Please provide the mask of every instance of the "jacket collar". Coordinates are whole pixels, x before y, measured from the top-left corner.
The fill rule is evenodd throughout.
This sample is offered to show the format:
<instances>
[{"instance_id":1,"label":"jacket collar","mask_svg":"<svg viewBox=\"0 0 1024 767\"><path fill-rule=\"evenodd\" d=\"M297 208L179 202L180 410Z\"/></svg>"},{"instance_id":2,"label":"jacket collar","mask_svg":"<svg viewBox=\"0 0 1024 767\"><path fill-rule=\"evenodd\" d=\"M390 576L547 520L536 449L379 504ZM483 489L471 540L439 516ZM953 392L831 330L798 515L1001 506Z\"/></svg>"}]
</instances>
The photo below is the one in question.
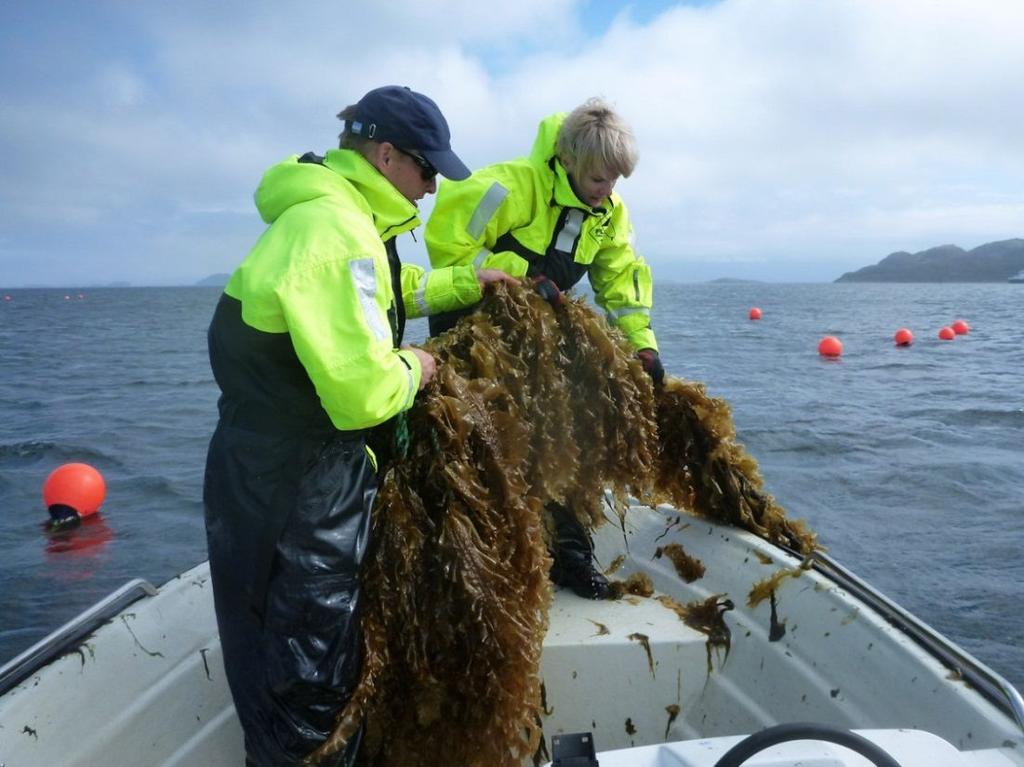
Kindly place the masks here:
<instances>
[{"instance_id":1,"label":"jacket collar","mask_svg":"<svg viewBox=\"0 0 1024 767\"><path fill-rule=\"evenodd\" d=\"M412 230L420 224L417 207L403 196L377 169L358 152L346 149L334 149L327 152L323 162L325 166L350 182L364 198L368 204L377 230L382 239L386 241L399 234Z\"/></svg>"}]
</instances>

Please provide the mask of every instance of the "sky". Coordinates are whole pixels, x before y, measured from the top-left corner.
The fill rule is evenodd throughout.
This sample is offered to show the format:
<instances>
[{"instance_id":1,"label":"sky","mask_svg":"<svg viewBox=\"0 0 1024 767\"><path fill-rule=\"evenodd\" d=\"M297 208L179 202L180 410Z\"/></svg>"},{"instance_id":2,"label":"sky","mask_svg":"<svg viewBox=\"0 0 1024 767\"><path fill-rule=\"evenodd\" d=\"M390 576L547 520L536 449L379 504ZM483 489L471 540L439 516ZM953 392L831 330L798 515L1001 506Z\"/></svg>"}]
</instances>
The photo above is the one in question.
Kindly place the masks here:
<instances>
[{"instance_id":1,"label":"sky","mask_svg":"<svg viewBox=\"0 0 1024 767\"><path fill-rule=\"evenodd\" d=\"M539 119L598 95L611 102L635 132L641 159L633 175L616 186L632 215L638 252L652 265L655 280L700 281L719 278L823 282L902 250L914 252L950 242L965 248L1024 235L1024 8L1022 0L736 0L620 3L576 0L327 2L75 2L11 0L0 4L0 287L189 284L238 265L263 229L251 198L264 170L289 155L336 147L339 110L379 84L405 84L436 99L451 124L454 148L471 168L528 154ZM427 265L421 237L401 236L402 259ZM420 204L424 222L433 203Z\"/></svg>"}]
</instances>

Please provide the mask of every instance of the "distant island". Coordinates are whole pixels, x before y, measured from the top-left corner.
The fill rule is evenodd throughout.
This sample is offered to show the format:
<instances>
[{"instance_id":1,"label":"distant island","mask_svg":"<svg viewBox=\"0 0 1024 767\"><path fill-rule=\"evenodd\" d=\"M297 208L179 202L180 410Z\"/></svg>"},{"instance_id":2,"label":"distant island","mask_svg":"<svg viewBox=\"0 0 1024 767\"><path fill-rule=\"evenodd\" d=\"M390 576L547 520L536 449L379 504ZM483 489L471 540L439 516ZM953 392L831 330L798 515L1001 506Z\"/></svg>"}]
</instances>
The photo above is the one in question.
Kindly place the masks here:
<instances>
[{"instance_id":1,"label":"distant island","mask_svg":"<svg viewBox=\"0 0 1024 767\"><path fill-rule=\"evenodd\" d=\"M204 286L225 287L231 275L227 273L218 273L209 276L195 283L196 286Z\"/></svg>"},{"instance_id":2,"label":"distant island","mask_svg":"<svg viewBox=\"0 0 1024 767\"><path fill-rule=\"evenodd\" d=\"M844 274L834 282L1006 282L1024 269L1024 239L1011 239L988 243L967 251L955 245L943 245L913 254L903 251L891 253L877 264Z\"/></svg>"}]
</instances>

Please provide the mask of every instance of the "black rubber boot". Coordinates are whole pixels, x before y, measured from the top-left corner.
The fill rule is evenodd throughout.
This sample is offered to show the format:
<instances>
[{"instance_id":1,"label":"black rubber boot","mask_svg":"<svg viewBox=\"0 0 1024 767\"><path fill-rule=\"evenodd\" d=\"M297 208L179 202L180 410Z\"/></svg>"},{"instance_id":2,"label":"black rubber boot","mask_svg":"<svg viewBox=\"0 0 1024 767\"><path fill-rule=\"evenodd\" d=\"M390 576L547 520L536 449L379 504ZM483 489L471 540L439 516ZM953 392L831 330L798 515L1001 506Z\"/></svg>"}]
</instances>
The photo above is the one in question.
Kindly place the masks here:
<instances>
[{"instance_id":1,"label":"black rubber boot","mask_svg":"<svg viewBox=\"0 0 1024 767\"><path fill-rule=\"evenodd\" d=\"M595 568L592 545L589 535L572 512L557 504L550 504L548 508L555 523L555 534L552 550L553 563L550 573L551 580L558 585L567 587L580 597L596 600L606 599L610 593L610 585L606 577Z\"/></svg>"}]
</instances>

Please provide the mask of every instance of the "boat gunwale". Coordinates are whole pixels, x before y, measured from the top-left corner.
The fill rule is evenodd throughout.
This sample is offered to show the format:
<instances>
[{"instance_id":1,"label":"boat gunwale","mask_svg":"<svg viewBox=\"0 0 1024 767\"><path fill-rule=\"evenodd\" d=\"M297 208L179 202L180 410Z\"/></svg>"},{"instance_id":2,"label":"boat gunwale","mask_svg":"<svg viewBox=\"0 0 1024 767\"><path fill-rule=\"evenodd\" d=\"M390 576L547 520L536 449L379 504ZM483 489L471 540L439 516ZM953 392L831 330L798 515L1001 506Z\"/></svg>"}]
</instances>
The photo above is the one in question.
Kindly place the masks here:
<instances>
[{"instance_id":1,"label":"boat gunwale","mask_svg":"<svg viewBox=\"0 0 1024 767\"><path fill-rule=\"evenodd\" d=\"M134 578L104 597L0 667L0 696L5 695L34 674L66 654L79 648L86 639L132 604L146 597L155 597L159 590L143 578Z\"/></svg>"},{"instance_id":2,"label":"boat gunwale","mask_svg":"<svg viewBox=\"0 0 1024 767\"><path fill-rule=\"evenodd\" d=\"M822 551L816 551L810 556L812 568L876 612L892 626L914 642L1012 720L1024 736L1024 699L1019 692L1009 681L958 646L951 640L902 607ZM781 544L773 544L796 558L803 558L800 553Z\"/></svg>"}]
</instances>

